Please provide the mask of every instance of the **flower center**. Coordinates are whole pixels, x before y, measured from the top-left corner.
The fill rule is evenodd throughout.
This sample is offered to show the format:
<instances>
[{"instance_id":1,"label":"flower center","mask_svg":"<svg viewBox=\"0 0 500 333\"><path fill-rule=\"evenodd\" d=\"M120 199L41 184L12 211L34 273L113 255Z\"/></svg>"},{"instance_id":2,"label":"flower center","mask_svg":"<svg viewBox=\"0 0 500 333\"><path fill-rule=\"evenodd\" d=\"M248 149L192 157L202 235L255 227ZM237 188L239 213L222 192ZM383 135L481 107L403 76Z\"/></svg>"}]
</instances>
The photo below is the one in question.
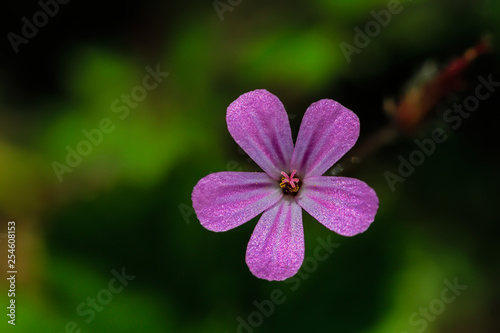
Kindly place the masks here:
<instances>
[{"instance_id":1,"label":"flower center","mask_svg":"<svg viewBox=\"0 0 500 333\"><path fill-rule=\"evenodd\" d=\"M293 170L290 176L288 176L284 171L280 171L283 177L281 178L280 187L284 189L283 190L284 194L295 194L298 192L299 188L299 182L300 182L299 178L294 178L295 174L296 174L297 170Z\"/></svg>"}]
</instances>

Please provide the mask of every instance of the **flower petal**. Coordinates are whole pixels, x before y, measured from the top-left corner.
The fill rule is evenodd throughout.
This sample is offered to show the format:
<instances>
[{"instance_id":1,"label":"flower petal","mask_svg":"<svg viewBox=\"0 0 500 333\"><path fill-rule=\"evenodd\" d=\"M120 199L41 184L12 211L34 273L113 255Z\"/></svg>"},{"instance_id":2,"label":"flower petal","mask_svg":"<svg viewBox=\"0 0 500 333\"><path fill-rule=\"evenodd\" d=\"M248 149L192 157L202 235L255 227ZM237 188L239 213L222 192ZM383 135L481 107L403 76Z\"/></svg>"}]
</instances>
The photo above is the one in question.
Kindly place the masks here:
<instances>
[{"instance_id":1,"label":"flower petal","mask_svg":"<svg viewBox=\"0 0 500 333\"><path fill-rule=\"evenodd\" d=\"M204 227L210 230L218 232L225 231L236 227L248 221L273 205L282 198L283 194L278 184L265 173L249 172L217 172L209 175L200 180L194 188L192 194L193 207L199 220Z\"/></svg>"},{"instance_id":2,"label":"flower petal","mask_svg":"<svg viewBox=\"0 0 500 333\"><path fill-rule=\"evenodd\" d=\"M257 224L249 242L247 247L246 258L247 265L252 273L257 277L268 280L284 280L296 274L302 264L304 257L304 238L302 220L302 209L293 200L283 199L268 210L264 212Z\"/></svg>"},{"instance_id":3,"label":"flower petal","mask_svg":"<svg viewBox=\"0 0 500 333\"><path fill-rule=\"evenodd\" d=\"M320 177L309 177L303 183L299 193L295 198L298 204L321 223L331 230L339 234L346 236L351 236L365 231L373 221L378 208L379 200L374 190L365 183L356 179L344 177L318 176Z\"/></svg>"},{"instance_id":4,"label":"flower petal","mask_svg":"<svg viewBox=\"0 0 500 333\"><path fill-rule=\"evenodd\" d=\"M300 128L291 162L291 170L295 169L299 171L299 175L303 178L311 176L321 176L349 150L353 147L359 135L359 119L354 113L337 102L329 99L323 99L311 105L307 110L303 118Z\"/></svg>"},{"instance_id":5,"label":"flower petal","mask_svg":"<svg viewBox=\"0 0 500 333\"><path fill-rule=\"evenodd\" d=\"M280 172L284 170L288 170L293 150L293 144L288 117L283 105L277 97L265 90L256 90L243 94L228 107L226 118L229 132L240 147L269 175L275 180L279 180L281 176Z\"/></svg>"}]
</instances>

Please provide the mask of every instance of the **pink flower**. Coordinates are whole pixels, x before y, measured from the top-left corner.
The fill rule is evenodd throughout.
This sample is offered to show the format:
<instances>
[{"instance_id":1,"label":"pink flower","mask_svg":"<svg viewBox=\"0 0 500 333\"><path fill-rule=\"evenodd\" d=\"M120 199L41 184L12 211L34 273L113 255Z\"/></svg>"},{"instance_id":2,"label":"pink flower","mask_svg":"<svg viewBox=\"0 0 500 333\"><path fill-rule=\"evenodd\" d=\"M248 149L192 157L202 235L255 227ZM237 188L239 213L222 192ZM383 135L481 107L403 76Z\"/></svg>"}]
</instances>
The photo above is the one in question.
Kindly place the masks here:
<instances>
[{"instance_id":1,"label":"pink flower","mask_svg":"<svg viewBox=\"0 0 500 333\"><path fill-rule=\"evenodd\" d=\"M359 119L354 113L333 100L323 99L311 105L305 113L294 148L288 117L283 105L277 97L265 90L255 90L242 95L228 107L226 118L229 132L241 148L262 168L264 172L220 172L211 174L200 180L194 188L192 195L193 207L202 225L209 230L220 232L232 229L263 213L254 230L247 247L246 261L251 273L260 278L270 280L284 280L296 274L304 260L304 240L302 214L302 208L329 229L341 235L352 236L365 231L373 221L378 208L378 199L374 190L360 180L343 177L321 176L331 167L355 144L359 135Z\"/></svg>"}]
</instances>

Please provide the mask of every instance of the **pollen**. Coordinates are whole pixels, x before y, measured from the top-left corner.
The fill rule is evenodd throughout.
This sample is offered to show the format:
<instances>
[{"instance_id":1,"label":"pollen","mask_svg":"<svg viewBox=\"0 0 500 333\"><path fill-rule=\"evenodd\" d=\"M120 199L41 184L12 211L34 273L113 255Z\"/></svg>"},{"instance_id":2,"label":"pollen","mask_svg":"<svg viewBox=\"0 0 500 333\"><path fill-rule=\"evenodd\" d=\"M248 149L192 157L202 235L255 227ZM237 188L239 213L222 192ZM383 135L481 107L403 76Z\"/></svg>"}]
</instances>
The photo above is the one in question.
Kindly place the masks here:
<instances>
[{"instance_id":1,"label":"pollen","mask_svg":"<svg viewBox=\"0 0 500 333\"><path fill-rule=\"evenodd\" d=\"M280 187L283 188L284 194L295 194L298 192L300 179L295 177L294 179L294 177L297 171L298 170L293 170L293 171L289 177L284 171L280 171L283 176L280 181Z\"/></svg>"}]
</instances>

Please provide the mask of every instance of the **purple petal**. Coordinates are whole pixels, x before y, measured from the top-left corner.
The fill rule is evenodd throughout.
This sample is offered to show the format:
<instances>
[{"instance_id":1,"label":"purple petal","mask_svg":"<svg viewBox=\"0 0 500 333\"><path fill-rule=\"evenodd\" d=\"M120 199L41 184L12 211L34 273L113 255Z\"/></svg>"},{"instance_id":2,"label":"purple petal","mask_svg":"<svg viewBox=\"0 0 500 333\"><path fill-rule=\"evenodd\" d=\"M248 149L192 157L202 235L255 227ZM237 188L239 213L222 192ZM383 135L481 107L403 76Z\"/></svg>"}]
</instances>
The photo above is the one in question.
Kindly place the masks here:
<instances>
[{"instance_id":1,"label":"purple petal","mask_svg":"<svg viewBox=\"0 0 500 333\"><path fill-rule=\"evenodd\" d=\"M359 119L354 113L337 102L329 99L323 99L311 105L307 110L302 121L291 162L291 170L295 169L299 171L298 174L304 178L311 176L321 176L350 149L356 142L359 135Z\"/></svg>"},{"instance_id":2,"label":"purple petal","mask_svg":"<svg viewBox=\"0 0 500 333\"><path fill-rule=\"evenodd\" d=\"M199 220L204 227L210 230L218 232L225 231L236 227L248 221L273 205L282 198L283 194L281 189L278 184L265 173L249 172L220 172L211 174L200 180L194 188L192 195L193 207Z\"/></svg>"},{"instance_id":3,"label":"purple petal","mask_svg":"<svg viewBox=\"0 0 500 333\"><path fill-rule=\"evenodd\" d=\"M292 200L284 199L268 210L264 212L256 226L247 247L246 258L247 265L252 273L257 277L268 280L284 280L296 274L302 264L304 257L304 240L302 220L302 209Z\"/></svg>"},{"instance_id":4,"label":"purple petal","mask_svg":"<svg viewBox=\"0 0 500 333\"><path fill-rule=\"evenodd\" d=\"M229 132L240 147L269 175L277 181L281 178L280 172L285 170L288 172L290 161L293 151L293 144L288 117L283 105L277 97L265 90L255 90L242 95L237 99L228 107L226 118Z\"/></svg>"},{"instance_id":5,"label":"purple petal","mask_svg":"<svg viewBox=\"0 0 500 333\"><path fill-rule=\"evenodd\" d=\"M346 236L352 236L365 231L373 221L378 208L379 200L374 190L365 183L357 179L342 177L336 177L321 176L317 177L308 177L303 183L298 195L295 198L298 204L321 223L331 230L339 234Z\"/></svg>"}]
</instances>

